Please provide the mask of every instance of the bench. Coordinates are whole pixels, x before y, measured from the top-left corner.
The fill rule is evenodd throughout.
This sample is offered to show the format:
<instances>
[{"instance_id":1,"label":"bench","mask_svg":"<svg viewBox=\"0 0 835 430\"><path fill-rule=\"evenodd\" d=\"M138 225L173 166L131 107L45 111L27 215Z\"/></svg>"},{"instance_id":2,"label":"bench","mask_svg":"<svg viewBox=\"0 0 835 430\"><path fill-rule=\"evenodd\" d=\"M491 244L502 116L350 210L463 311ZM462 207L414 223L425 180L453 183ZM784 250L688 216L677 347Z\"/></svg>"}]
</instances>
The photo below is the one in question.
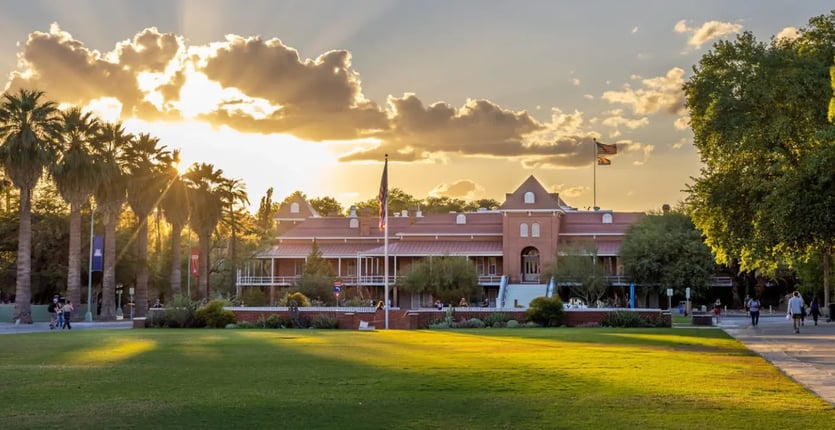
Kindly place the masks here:
<instances>
[{"instance_id":1,"label":"bench","mask_svg":"<svg viewBox=\"0 0 835 430\"><path fill-rule=\"evenodd\" d=\"M368 321L365 321L361 320L359 324L359 325L358 329L362 331L371 331L375 330L375 326L370 324Z\"/></svg>"},{"instance_id":2,"label":"bench","mask_svg":"<svg viewBox=\"0 0 835 430\"><path fill-rule=\"evenodd\" d=\"M693 313L692 316L692 324L699 326L713 326L713 316L709 314Z\"/></svg>"}]
</instances>

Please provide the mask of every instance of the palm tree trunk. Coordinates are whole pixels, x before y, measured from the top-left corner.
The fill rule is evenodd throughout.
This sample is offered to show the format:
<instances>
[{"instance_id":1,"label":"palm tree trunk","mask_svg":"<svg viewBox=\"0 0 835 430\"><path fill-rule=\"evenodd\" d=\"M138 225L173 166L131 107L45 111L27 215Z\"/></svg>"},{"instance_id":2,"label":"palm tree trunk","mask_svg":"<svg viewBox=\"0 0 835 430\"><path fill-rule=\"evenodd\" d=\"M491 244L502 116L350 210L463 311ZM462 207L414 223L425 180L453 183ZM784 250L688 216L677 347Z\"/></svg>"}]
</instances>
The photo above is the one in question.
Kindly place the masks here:
<instances>
[{"instance_id":1,"label":"palm tree trunk","mask_svg":"<svg viewBox=\"0 0 835 430\"><path fill-rule=\"evenodd\" d=\"M199 235L199 242L200 253L199 264L199 288L201 297L208 300L211 296L210 292L209 271L209 253L211 245L211 234L207 235Z\"/></svg>"},{"instance_id":2,"label":"palm tree trunk","mask_svg":"<svg viewBox=\"0 0 835 430\"><path fill-rule=\"evenodd\" d=\"M20 216L17 262L16 294L15 301L15 309L13 319L18 320L22 323L29 324L33 323L31 312L31 217L31 188L24 188L20 187Z\"/></svg>"},{"instance_id":3,"label":"palm tree trunk","mask_svg":"<svg viewBox=\"0 0 835 430\"><path fill-rule=\"evenodd\" d=\"M137 245L138 263L138 267L136 277L136 281L134 316L139 317L145 317L149 308L148 301L148 281L149 277L148 254L148 215L140 216Z\"/></svg>"},{"instance_id":4,"label":"palm tree trunk","mask_svg":"<svg viewBox=\"0 0 835 430\"><path fill-rule=\"evenodd\" d=\"M80 311L81 299L81 217L80 203L70 202L69 239L68 273L67 284L67 297L75 306L79 306L79 312L72 312L72 319L75 321L83 320L83 312Z\"/></svg>"},{"instance_id":5,"label":"palm tree trunk","mask_svg":"<svg viewBox=\"0 0 835 430\"><path fill-rule=\"evenodd\" d=\"M172 264L170 278L170 283L172 295L175 297L182 295L182 272L181 263L182 257L181 240L181 236L183 225L172 223L171 244L171 262Z\"/></svg>"},{"instance_id":6,"label":"palm tree trunk","mask_svg":"<svg viewBox=\"0 0 835 430\"><path fill-rule=\"evenodd\" d=\"M104 238L104 260L102 284L102 302L100 319L104 321L112 321L116 319L116 307L115 298L116 290L115 286L116 246L116 216L119 210L114 210L110 207L105 206L103 221L105 233Z\"/></svg>"}]
</instances>

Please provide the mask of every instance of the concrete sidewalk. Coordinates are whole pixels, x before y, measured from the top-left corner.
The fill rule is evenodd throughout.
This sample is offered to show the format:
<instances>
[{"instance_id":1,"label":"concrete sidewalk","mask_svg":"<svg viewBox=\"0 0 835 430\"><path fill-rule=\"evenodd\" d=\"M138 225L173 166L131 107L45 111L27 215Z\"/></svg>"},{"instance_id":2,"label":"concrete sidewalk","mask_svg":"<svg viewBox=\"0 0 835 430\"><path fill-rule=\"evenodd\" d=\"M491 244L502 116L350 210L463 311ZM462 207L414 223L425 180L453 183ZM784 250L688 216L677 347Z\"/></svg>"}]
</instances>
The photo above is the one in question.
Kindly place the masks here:
<instances>
[{"instance_id":1,"label":"concrete sidewalk","mask_svg":"<svg viewBox=\"0 0 835 430\"><path fill-rule=\"evenodd\" d=\"M13 323L0 323L0 334L28 333L41 332L61 332L61 329L56 329L50 330L48 322L36 322L32 324L21 324L17 325ZM132 327L132 321L128 320L119 320L121 321L99 322L71 322L72 330L107 329L124 329ZM66 332L68 330L62 330Z\"/></svg>"},{"instance_id":2,"label":"concrete sidewalk","mask_svg":"<svg viewBox=\"0 0 835 430\"><path fill-rule=\"evenodd\" d=\"M825 318L819 319L817 327L809 317L798 334L793 333L792 321L785 319L785 314L761 315L758 327L752 327L749 319L744 316L726 316L719 322L719 327L742 343L749 349L763 357L788 376L834 406L835 406L835 323L827 323Z\"/></svg>"}]
</instances>

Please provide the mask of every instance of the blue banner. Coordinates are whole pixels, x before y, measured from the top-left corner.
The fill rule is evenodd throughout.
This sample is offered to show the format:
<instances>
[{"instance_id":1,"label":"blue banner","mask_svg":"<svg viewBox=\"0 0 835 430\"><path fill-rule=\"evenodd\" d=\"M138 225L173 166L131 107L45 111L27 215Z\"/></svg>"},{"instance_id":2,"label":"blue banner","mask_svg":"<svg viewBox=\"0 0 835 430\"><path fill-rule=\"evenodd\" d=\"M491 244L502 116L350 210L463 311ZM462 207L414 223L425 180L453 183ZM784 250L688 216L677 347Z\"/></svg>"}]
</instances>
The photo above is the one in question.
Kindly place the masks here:
<instances>
[{"instance_id":1,"label":"blue banner","mask_svg":"<svg viewBox=\"0 0 835 430\"><path fill-rule=\"evenodd\" d=\"M98 235L93 238L92 269L95 273L97 271L99 272L103 271L103 237Z\"/></svg>"},{"instance_id":2,"label":"blue banner","mask_svg":"<svg viewBox=\"0 0 835 430\"><path fill-rule=\"evenodd\" d=\"M635 284L631 282L630 287L630 308L634 309L635 307Z\"/></svg>"}]
</instances>

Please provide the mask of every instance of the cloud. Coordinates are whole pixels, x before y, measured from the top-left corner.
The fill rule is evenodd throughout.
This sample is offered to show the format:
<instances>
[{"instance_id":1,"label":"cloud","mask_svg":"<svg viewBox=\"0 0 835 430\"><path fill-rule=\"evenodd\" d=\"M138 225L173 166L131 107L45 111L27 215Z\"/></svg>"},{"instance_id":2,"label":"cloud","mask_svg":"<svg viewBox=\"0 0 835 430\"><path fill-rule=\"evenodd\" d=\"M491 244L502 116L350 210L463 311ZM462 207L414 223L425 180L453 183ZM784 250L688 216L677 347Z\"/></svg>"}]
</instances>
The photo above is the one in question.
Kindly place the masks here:
<instances>
[{"instance_id":1,"label":"cloud","mask_svg":"<svg viewBox=\"0 0 835 430\"><path fill-rule=\"evenodd\" d=\"M486 99L470 99L458 107L442 101L427 103L412 93L389 97L383 107L365 98L359 73L353 69L350 51L334 49L308 59L278 39L229 35L222 41L192 46L181 36L148 28L102 52L89 48L54 23L48 32L33 32L20 48L18 70L12 73L7 88L35 88L45 91L50 99L66 105L78 105L110 119L154 121L159 120L178 121L193 120L250 133L287 133L308 141L364 142L339 158L342 162L378 160L387 152L393 161L446 162L455 156L516 159L525 167L568 168L586 166L594 160L592 138L601 136L592 128L602 125L617 129L608 136L620 135L619 128L630 129L646 126L648 114L662 110L677 112L683 107L682 69L673 69L664 77L641 80L642 88L605 92L602 99L631 106L634 114L643 118L627 118L622 112L586 122L582 112L552 108L549 120L542 122L525 111L508 109ZM576 86L582 83L577 77L571 79Z\"/></svg>"},{"instance_id":2,"label":"cloud","mask_svg":"<svg viewBox=\"0 0 835 430\"><path fill-rule=\"evenodd\" d=\"M717 39L729 34L738 34L743 30L743 26L739 24L730 23L718 21L709 21L702 24L701 27L691 27L687 26L686 20L680 20L675 25L673 30L677 33L685 33L691 35L687 43L691 48L697 49L710 40Z\"/></svg>"},{"instance_id":3,"label":"cloud","mask_svg":"<svg viewBox=\"0 0 835 430\"><path fill-rule=\"evenodd\" d=\"M801 36L800 32L797 28L793 27L786 27L781 30L774 38L777 40L793 41Z\"/></svg>"},{"instance_id":4,"label":"cloud","mask_svg":"<svg viewBox=\"0 0 835 430\"><path fill-rule=\"evenodd\" d=\"M444 197L468 199L472 199L478 192L482 192L484 190L474 182L470 180L460 180L450 184L440 184L433 188L429 193L430 195L438 197Z\"/></svg>"},{"instance_id":5,"label":"cloud","mask_svg":"<svg viewBox=\"0 0 835 430\"><path fill-rule=\"evenodd\" d=\"M663 111L675 115L685 115L685 99L683 90L684 78L683 80L684 70L678 67L669 70L665 76L646 79L638 77L632 79L639 79L644 88L633 89L628 83L622 91L607 91L603 93L602 98L610 103L616 103L625 104L631 107L634 114L641 115L647 115Z\"/></svg>"},{"instance_id":6,"label":"cloud","mask_svg":"<svg viewBox=\"0 0 835 430\"><path fill-rule=\"evenodd\" d=\"M564 184L557 184L552 187L552 190L557 193L562 197L575 198L581 196L587 192L591 188L587 186L575 186L571 187Z\"/></svg>"}]
</instances>

